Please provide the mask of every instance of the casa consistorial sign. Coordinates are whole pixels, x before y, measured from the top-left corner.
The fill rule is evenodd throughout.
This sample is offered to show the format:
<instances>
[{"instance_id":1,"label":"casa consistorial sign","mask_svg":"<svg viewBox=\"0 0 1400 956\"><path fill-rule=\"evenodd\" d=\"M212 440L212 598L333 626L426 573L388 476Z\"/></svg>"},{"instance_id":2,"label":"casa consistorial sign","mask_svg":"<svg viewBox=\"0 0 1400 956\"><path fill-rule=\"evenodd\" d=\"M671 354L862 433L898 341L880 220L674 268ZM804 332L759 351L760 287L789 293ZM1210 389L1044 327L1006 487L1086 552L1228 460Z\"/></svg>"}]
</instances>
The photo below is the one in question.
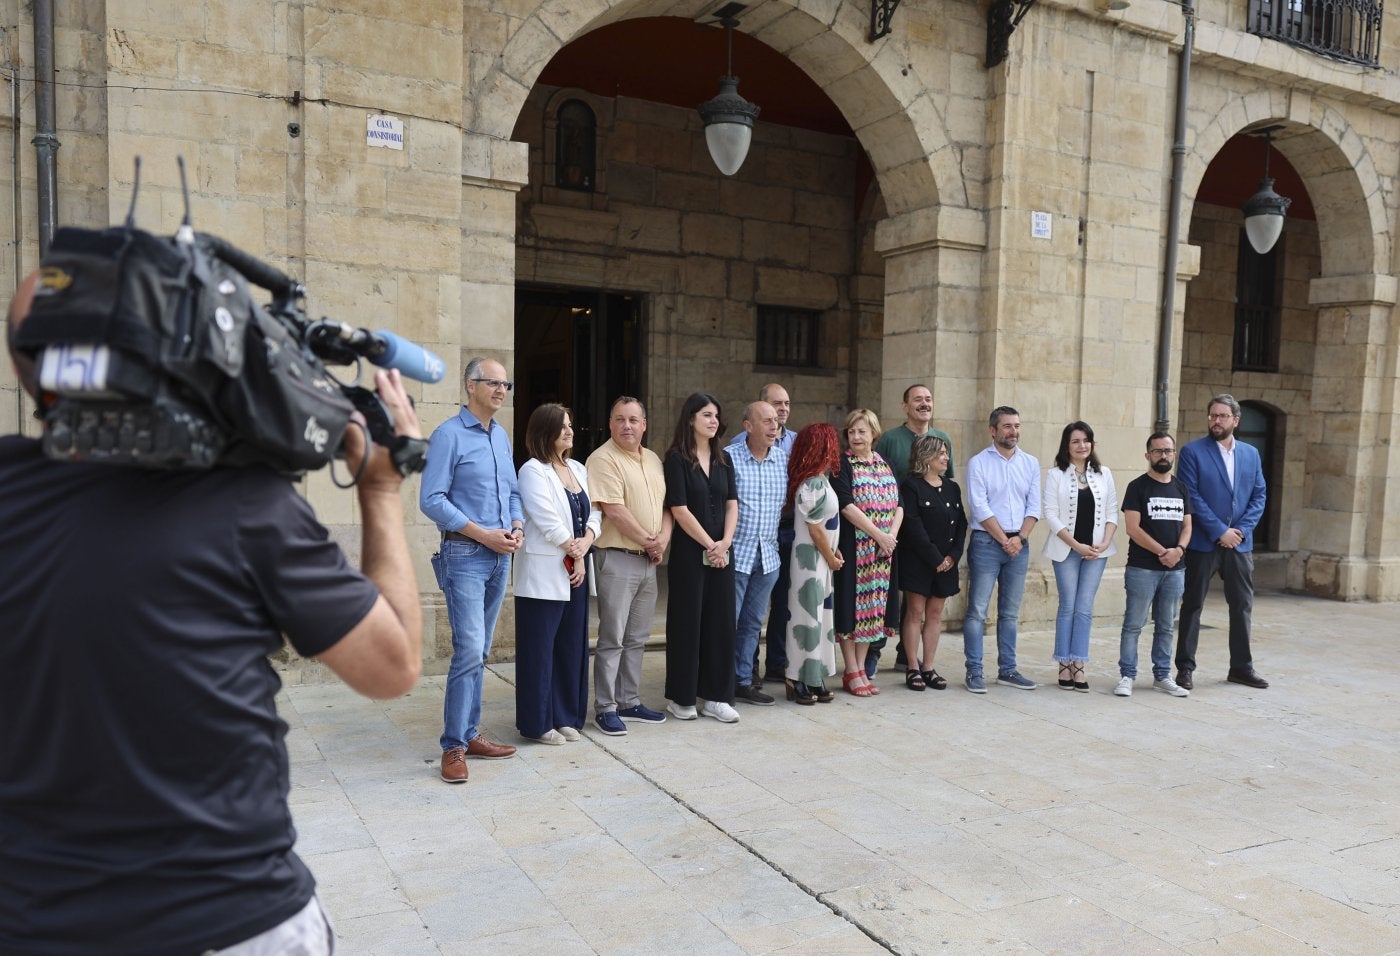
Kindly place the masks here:
<instances>
[{"instance_id":1,"label":"casa consistorial sign","mask_svg":"<svg viewBox=\"0 0 1400 956\"><path fill-rule=\"evenodd\" d=\"M399 150L404 149L404 127L401 119L385 115L370 115L367 119L366 143L370 147L381 147Z\"/></svg>"}]
</instances>

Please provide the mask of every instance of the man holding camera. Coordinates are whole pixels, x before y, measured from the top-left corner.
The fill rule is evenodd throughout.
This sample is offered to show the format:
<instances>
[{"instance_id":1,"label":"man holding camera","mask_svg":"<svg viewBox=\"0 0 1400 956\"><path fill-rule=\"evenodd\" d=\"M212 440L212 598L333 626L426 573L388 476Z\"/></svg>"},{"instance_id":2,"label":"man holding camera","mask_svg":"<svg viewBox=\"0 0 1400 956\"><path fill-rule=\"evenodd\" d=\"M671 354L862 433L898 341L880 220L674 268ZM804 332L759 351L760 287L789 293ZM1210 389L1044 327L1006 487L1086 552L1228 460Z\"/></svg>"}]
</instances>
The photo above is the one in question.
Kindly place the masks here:
<instances>
[{"instance_id":1,"label":"man holding camera","mask_svg":"<svg viewBox=\"0 0 1400 956\"><path fill-rule=\"evenodd\" d=\"M375 699L399 696L415 685L421 666L421 610L404 532L399 474L385 449L373 448L357 489L363 524L362 573L352 568L289 479L261 466L164 471L48 459L35 439L8 435L0 446L0 698L0 952L166 954L330 953L333 942L309 872L293 851L285 731L273 701L281 683L266 657L287 637L301 654L319 659L354 689ZM14 335L34 299L37 275L19 288L9 310L10 351L20 383L31 396L39 393L34 361L14 349ZM380 372L375 381L403 436L419 437L417 420L397 374ZM346 432L346 459L358 463L367 452L359 427Z\"/></svg>"}]
</instances>

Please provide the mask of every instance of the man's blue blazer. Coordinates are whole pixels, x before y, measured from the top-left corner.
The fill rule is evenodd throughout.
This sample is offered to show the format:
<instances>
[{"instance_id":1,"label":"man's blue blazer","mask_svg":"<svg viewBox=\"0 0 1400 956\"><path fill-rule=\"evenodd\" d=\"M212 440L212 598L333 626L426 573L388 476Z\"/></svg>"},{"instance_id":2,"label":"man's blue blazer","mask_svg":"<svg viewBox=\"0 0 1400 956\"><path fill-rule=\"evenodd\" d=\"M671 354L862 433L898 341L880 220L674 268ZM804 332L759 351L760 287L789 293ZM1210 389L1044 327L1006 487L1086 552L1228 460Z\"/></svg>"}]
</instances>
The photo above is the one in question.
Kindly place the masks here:
<instances>
[{"instance_id":1,"label":"man's blue blazer","mask_svg":"<svg viewBox=\"0 0 1400 956\"><path fill-rule=\"evenodd\" d=\"M1216 440L1207 435L1184 445L1178 459L1178 476L1188 491L1193 509L1191 550L1211 552L1217 545L1218 539L1231 527L1243 532L1244 538L1236 550L1249 553L1254 547L1254 529L1263 514L1266 500L1266 488L1258 450L1236 438L1234 443L1235 481L1232 489Z\"/></svg>"}]
</instances>

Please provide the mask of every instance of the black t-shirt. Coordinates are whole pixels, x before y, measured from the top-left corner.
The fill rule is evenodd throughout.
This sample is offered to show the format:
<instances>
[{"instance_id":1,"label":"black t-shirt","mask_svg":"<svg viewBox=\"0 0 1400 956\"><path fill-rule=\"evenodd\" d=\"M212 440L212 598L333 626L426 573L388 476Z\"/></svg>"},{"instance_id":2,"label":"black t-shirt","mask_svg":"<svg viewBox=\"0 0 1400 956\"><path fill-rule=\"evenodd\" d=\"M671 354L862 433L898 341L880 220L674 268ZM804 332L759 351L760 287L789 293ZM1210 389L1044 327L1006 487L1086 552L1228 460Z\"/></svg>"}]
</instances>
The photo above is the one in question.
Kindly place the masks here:
<instances>
[{"instance_id":1,"label":"black t-shirt","mask_svg":"<svg viewBox=\"0 0 1400 956\"><path fill-rule=\"evenodd\" d=\"M0 437L0 748L0 953L185 955L228 946L281 923L309 901L315 882L292 850L295 836L286 801L289 786L284 724L273 707L280 681L265 656L279 648L283 631L303 656L327 650L369 612L379 593L347 560L289 481L259 467L178 473L47 461L33 439Z\"/></svg>"},{"instance_id":2,"label":"black t-shirt","mask_svg":"<svg viewBox=\"0 0 1400 956\"><path fill-rule=\"evenodd\" d=\"M1165 484L1144 473L1129 483L1123 499L1122 510L1139 512L1139 526L1164 548L1177 547L1180 541L1182 525L1186 516L1192 513L1189 499L1179 480L1174 476ZM1156 555L1130 539L1127 565L1134 567L1156 570L1165 569Z\"/></svg>"}]
</instances>

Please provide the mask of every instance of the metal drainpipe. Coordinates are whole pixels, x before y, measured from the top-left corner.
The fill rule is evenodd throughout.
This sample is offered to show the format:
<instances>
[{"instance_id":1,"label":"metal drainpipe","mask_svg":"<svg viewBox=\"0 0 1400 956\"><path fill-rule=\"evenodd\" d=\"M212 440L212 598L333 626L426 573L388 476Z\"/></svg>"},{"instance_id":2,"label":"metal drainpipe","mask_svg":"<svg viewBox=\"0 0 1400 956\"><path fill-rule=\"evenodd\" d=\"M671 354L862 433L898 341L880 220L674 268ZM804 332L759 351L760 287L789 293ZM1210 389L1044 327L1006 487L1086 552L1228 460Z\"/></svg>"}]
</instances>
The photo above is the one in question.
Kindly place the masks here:
<instances>
[{"instance_id":1,"label":"metal drainpipe","mask_svg":"<svg viewBox=\"0 0 1400 956\"><path fill-rule=\"evenodd\" d=\"M1187 114L1190 84L1190 69L1193 51L1195 14L1193 0L1181 0L1185 23L1177 90L1175 125L1175 137L1172 148L1169 206L1158 349L1157 378L1157 419L1153 430L1166 431L1170 430L1171 412L1168 407L1174 318L1174 303L1177 279L1178 252L1186 146Z\"/></svg>"},{"instance_id":2,"label":"metal drainpipe","mask_svg":"<svg viewBox=\"0 0 1400 956\"><path fill-rule=\"evenodd\" d=\"M46 253L55 230L57 195L56 154L60 144L56 135L56 109L54 43L54 13L53 0L34 0L35 97L36 101L36 134L32 142L36 148L39 245L41 257Z\"/></svg>"}]
</instances>

